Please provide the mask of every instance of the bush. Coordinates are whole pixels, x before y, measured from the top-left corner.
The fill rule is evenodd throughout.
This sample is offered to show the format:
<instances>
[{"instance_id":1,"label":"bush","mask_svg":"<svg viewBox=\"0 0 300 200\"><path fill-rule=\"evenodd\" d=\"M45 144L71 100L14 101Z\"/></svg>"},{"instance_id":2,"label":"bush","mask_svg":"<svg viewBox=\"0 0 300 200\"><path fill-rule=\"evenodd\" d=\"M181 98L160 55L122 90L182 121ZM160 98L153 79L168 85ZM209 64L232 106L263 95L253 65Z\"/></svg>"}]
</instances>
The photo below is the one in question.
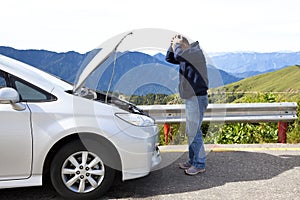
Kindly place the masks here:
<instances>
[{"instance_id":1,"label":"bush","mask_svg":"<svg viewBox=\"0 0 300 200\"><path fill-rule=\"evenodd\" d=\"M299 99L297 103L298 105L297 113L298 119L296 120L292 123L288 124L287 137L287 143L300 143L300 102Z\"/></svg>"},{"instance_id":2,"label":"bush","mask_svg":"<svg viewBox=\"0 0 300 200\"><path fill-rule=\"evenodd\" d=\"M240 144L263 143L268 143L277 142L278 137L277 136L277 132L276 124L272 123L259 123L255 124L245 123L237 123L233 124L227 124L223 125L218 129L217 133L214 133L213 136L214 138L209 140L213 140L217 143L224 144Z\"/></svg>"}]
</instances>

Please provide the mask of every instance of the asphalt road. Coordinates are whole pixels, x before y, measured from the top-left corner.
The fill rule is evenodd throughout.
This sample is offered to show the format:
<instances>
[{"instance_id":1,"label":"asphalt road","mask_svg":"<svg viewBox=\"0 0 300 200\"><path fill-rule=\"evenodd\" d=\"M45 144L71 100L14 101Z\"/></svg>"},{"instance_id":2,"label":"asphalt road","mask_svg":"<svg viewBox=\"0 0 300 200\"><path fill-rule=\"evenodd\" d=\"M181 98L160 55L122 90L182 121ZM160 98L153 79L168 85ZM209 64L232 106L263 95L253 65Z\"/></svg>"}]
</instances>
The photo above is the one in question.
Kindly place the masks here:
<instances>
[{"instance_id":1,"label":"asphalt road","mask_svg":"<svg viewBox=\"0 0 300 200\"><path fill-rule=\"evenodd\" d=\"M195 176L187 176L178 166L179 162L185 161L187 155L185 146L178 146L162 149L163 162L158 170L153 171L151 174L143 178L122 182L116 182L108 192L106 196L99 199L168 199L223 199L256 199L272 200L277 199L300 199L300 145L289 145L274 144L270 145L207 145L207 170L204 174L200 174ZM0 190L0 199L27 200L46 200L53 199L61 200L52 187L35 187L11 189L4 189Z\"/></svg>"}]
</instances>

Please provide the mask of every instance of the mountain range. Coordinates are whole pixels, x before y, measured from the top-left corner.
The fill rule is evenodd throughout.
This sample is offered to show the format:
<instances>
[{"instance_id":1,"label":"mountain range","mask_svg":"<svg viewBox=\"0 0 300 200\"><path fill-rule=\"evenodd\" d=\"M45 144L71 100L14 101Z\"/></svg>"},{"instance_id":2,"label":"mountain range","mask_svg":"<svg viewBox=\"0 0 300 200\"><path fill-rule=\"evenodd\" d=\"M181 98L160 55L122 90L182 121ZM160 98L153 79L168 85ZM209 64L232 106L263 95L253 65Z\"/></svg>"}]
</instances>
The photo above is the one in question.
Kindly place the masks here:
<instances>
[{"instance_id":1,"label":"mountain range","mask_svg":"<svg viewBox=\"0 0 300 200\"><path fill-rule=\"evenodd\" d=\"M245 78L256 75L274 71L288 66L299 65L300 63L300 52L276 52L268 53L246 52L229 52L231 53L226 53L212 54L210 57L215 66L219 69L223 70L236 77Z\"/></svg>"},{"instance_id":2,"label":"mountain range","mask_svg":"<svg viewBox=\"0 0 300 200\"><path fill-rule=\"evenodd\" d=\"M63 53L59 53L45 50L19 50L9 47L0 47L0 54L20 61L38 68L49 73L61 78L69 82L75 82L76 74L84 59L88 54L82 54L72 51L67 52Z\"/></svg>"},{"instance_id":3,"label":"mountain range","mask_svg":"<svg viewBox=\"0 0 300 200\"><path fill-rule=\"evenodd\" d=\"M135 84L142 79L167 80L172 81L171 86L169 83L157 84L150 81L149 84L143 84L131 91L136 95L144 95L148 93L157 93L170 94L175 93L178 82L178 74L173 72L178 72L178 66L165 62L165 55L160 53L153 56L140 52L119 52L112 56L106 64L106 69L102 72L100 77L93 78L99 83L96 88L105 91L109 90L114 91L118 85L118 81L124 77L124 74L129 74L134 71L138 71L142 65L144 71L139 72L136 79L132 78L126 84L127 88ZM210 56L211 61L208 65L209 87L213 88L235 82L249 76L274 70L290 65L300 64L300 52L294 53L227 53L220 55L216 55ZM92 58L93 51L82 54L72 51L60 53L44 50L20 50L9 47L0 46L0 54L13 58L38 68L61 78L69 82L74 83L82 67ZM114 56L118 57L114 63ZM96 71L94 74L101 73Z\"/></svg>"}]
</instances>

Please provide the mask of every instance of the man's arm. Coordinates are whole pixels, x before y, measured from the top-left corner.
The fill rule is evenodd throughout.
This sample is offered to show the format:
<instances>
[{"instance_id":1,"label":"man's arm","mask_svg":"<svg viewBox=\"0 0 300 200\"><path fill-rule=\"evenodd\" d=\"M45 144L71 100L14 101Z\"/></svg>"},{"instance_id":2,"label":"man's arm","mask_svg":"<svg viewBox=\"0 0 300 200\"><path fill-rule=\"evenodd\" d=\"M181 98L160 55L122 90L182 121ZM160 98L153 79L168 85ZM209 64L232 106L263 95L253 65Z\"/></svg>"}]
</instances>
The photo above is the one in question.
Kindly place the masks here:
<instances>
[{"instance_id":1,"label":"man's arm","mask_svg":"<svg viewBox=\"0 0 300 200\"><path fill-rule=\"evenodd\" d=\"M165 58L167 62L174 64L179 64L179 61L176 60L174 56L174 52L173 51L172 46L170 46L167 52L166 57L167 58Z\"/></svg>"},{"instance_id":2,"label":"man's arm","mask_svg":"<svg viewBox=\"0 0 300 200\"><path fill-rule=\"evenodd\" d=\"M178 44L175 44L174 49L174 59L179 62L187 62L188 60L188 56L190 56L188 50L184 51L182 48L180 43L176 43Z\"/></svg>"}]
</instances>

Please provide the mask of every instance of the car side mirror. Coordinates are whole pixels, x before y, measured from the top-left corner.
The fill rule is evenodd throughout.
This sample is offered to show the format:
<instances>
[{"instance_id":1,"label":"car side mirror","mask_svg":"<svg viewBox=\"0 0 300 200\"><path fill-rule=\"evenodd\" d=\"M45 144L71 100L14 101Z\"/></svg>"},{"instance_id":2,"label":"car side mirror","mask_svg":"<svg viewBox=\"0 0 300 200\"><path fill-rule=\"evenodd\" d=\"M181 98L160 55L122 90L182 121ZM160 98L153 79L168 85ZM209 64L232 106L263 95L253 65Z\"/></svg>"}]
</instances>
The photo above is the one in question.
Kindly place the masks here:
<instances>
[{"instance_id":1,"label":"car side mirror","mask_svg":"<svg viewBox=\"0 0 300 200\"><path fill-rule=\"evenodd\" d=\"M19 93L14 89L13 88L5 87L0 89L0 104L11 104L13 108L14 109L20 111L25 110L26 107L23 105L19 103L20 99Z\"/></svg>"}]
</instances>

